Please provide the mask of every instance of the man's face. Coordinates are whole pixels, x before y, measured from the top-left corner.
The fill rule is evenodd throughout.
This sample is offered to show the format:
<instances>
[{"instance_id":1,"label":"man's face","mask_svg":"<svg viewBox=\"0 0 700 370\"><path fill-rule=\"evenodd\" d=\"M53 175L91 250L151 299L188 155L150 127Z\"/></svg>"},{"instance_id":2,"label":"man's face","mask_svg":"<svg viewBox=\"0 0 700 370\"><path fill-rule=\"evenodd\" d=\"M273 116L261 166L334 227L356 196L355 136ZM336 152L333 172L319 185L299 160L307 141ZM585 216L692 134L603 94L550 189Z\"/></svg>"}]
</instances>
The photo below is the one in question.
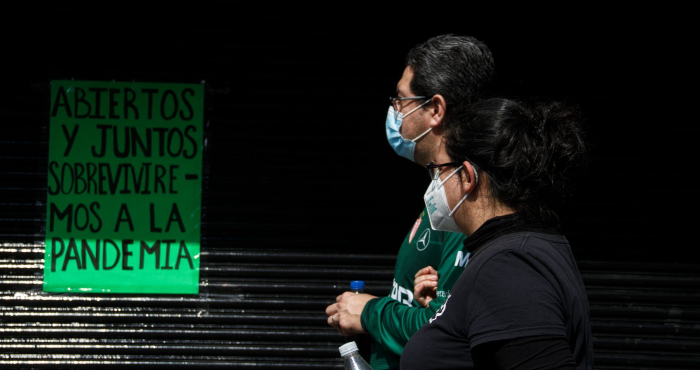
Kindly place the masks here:
<instances>
[{"instance_id":1,"label":"man's face","mask_svg":"<svg viewBox=\"0 0 700 370\"><path fill-rule=\"evenodd\" d=\"M400 132L404 139L413 140L419 136L430 128L430 118L429 113L426 109L418 108L416 111L408 115L408 117L404 117ZM410 66L403 70L403 75L396 86L396 96L400 98L406 98L416 96L411 89L411 82L413 79L413 70ZM427 137L424 136L416 141L415 158L415 162L423 166L432 159L426 156L426 147ZM401 102L401 109L398 111L404 114L404 115L425 102L425 100L419 99L417 100L405 100Z\"/></svg>"},{"instance_id":2,"label":"man's face","mask_svg":"<svg viewBox=\"0 0 700 370\"><path fill-rule=\"evenodd\" d=\"M430 128L430 113L429 109L423 109L430 106L431 103L428 104L418 109L403 119L403 122L400 128L400 134L404 139L412 140L424 133ZM433 160L434 152L434 140L432 132L427 135L417 140L414 154L415 162L423 166L429 161ZM416 96L409 87L413 77L413 72L411 67L407 66L404 71L402 77L397 85L397 97L411 97ZM402 102L399 112L403 113L404 115L425 102L425 100L420 99L418 100L406 100Z\"/></svg>"}]
</instances>

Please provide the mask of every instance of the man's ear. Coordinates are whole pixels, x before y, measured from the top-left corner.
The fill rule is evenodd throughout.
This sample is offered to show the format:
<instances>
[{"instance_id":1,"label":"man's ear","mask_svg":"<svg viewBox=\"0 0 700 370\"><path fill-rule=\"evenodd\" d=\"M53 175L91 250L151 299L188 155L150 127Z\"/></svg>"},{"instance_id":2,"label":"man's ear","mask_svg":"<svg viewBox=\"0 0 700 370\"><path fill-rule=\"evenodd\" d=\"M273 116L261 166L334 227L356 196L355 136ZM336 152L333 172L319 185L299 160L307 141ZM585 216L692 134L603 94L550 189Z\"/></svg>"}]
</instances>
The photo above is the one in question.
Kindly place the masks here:
<instances>
[{"instance_id":1,"label":"man's ear","mask_svg":"<svg viewBox=\"0 0 700 370\"><path fill-rule=\"evenodd\" d=\"M461 183L465 194L468 194L475 190L478 184L478 176L475 169L471 163L465 160L463 163L462 179Z\"/></svg>"},{"instance_id":2,"label":"man's ear","mask_svg":"<svg viewBox=\"0 0 700 370\"><path fill-rule=\"evenodd\" d=\"M446 107L446 103L444 97L439 94L435 94L431 99L431 106L430 110L431 114L430 127L435 128L442 125L445 115Z\"/></svg>"}]
</instances>

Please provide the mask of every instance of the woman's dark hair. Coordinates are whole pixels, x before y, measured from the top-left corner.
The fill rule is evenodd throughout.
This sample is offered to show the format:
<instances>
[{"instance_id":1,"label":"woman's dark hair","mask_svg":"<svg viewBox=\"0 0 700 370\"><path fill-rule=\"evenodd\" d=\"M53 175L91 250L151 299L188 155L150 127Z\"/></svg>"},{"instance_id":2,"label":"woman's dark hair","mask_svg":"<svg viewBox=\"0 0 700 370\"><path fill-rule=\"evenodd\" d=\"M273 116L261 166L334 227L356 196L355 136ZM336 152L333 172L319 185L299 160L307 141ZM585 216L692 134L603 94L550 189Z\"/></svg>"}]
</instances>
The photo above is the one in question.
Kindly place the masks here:
<instances>
[{"instance_id":1,"label":"woman's dark hair","mask_svg":"<svg viewBox=\"0 0 700 370\"><path fill-rule=\"evenodd\" d=\"M577 109L559 102L540 103L529 106L522 102L498 98L480 101L447 117L444 123L446 151L453 161L468 161L476 167L480 177L488 176L491 195L500 202L522 213L529 219L535 219L546 224L558 224L558 217L552 208L570 194L572 179L587 165L587 146L580 113Z\"/></svg>"}]
</instances>

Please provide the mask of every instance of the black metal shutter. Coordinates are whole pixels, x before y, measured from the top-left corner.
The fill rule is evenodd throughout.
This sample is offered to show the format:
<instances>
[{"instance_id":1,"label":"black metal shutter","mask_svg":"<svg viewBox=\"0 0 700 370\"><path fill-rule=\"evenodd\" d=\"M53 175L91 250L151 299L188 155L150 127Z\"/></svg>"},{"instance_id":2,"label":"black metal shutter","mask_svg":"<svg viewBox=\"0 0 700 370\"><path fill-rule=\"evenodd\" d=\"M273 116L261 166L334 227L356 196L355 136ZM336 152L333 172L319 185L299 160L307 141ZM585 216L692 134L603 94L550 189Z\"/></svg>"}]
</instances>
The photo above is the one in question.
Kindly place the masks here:
<instances>
[{"instance_id":1,"label":"black metal shutter","mask_svg":"<svg viewBox=\"0 0 700 370\"><path fill-rule=\"evenodd\" d=\"M39 244L4 243L1 249L0 367L7 368L251 368L342 368L337 348L344 343L343 338L327 326L323 312L330 298L347 287L349 280L359 276L366 278L370 294L384 294L391 275L391 256L326 254L283 251L223 250L204 254L202 265L201 293L196 296L170 296L46 294L40 291L42 272L43 247ZM374 259L379 266L368 268L365 262Z\"/></svg>"},{"instance_id":2,"label":"black metal shutter","mask_svg":"<svg viewBox=\"0 0 700 370\"><path fill-rule=\"evenodd\" d=\"M697 324L700 316L700 271L697 264L679 264L639 262L635 263L595 261L580 261L579 266L582 273L590 300L595 352L596 369L700 369L700 332Z\"/></svg>"},{"instance_id":3,"label":"black metal shutter","mask_svg":"<svg viewBox=\"0 0 700 370\"><path fill-rule=\"evenodd\" d=\"M389 287L386 283L391 277L393 257L389 255L357 255L276 250L261 252L253 250L222 250L204 254L200 295L189 297L52 295L40 292L42 245L4 243L1 251L0 366L6 368L248 368L339 368L337 349L344 339L327 328L322 311L328 303L328 298L347 288L347 281L360 276L367 280L368 293L383 295ZM700 278L696 265L579 261L589 296L593 323L596 369L692 369L700 367L698 330ZM368 267L368 259L377 265Z\"/></svg>"}]
</instances>

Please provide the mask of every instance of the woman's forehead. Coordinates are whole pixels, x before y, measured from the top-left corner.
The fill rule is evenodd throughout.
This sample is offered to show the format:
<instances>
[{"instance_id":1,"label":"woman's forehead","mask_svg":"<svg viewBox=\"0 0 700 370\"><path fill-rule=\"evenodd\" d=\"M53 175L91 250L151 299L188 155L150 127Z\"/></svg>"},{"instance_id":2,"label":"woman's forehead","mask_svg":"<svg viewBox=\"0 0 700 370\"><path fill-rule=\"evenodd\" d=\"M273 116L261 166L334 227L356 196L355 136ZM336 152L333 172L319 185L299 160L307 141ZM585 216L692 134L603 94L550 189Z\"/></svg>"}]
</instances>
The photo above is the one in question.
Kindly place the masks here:
<instances>
[{"instance_id":1,"label":"woman's forehead","mask_svg":"<svg viewBox=\"0 0 700 370\"><path fill-rule=\"evenodd\" d=\"M444 143L442 143L442 144L438 146L438 150L436 152L436 157L435 159L436 163L442 163L449 162L451 161L449 156L446 151Z\"/></svg>"}]
</instances>

